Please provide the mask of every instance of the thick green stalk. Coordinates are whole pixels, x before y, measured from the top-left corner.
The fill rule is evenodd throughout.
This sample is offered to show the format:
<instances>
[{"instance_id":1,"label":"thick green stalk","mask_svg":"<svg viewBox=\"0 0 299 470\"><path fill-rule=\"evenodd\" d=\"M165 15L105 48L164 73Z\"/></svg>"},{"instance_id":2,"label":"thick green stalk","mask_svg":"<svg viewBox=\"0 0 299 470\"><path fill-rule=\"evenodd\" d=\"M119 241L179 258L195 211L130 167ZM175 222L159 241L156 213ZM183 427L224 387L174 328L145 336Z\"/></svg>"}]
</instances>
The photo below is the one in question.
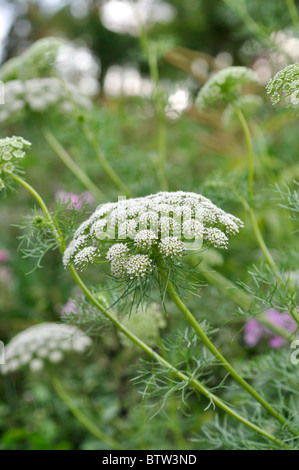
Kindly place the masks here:
<instances>
[{"instance_id":1,"label":"thick green stalk","mask_svg":"<svg viewBox=\"0 0 299 470\"><path fill-rule=\"evenodd\" d=\"M52 149L61 160L67 167L86 188L94 195L98 202L103 201L104 195L100 189L94 184L88 176L77 164L72 158L66 150L64 149L50 130L45 128L43 132L44 137Z\"/></svg>"},{"instance_id":2,"label":"thick green stalk","mask_svg":"<svg viewBox=\"0 0 299 470\"><path fill-rule=\"evenodd\" d=\"M238 420L238 421L274 443L285 448L291 448L272 435L272 434L256 425L243 417L210 391L198 381L192 377L178 370L146 344L131 332L122 324L118 320L112 313L108 312L106 308L96 299L75 270L73 266L70 266L70 271L75 281L85 294L92 304L110 320L116 327L120 331L154 360L165 367L178 378L186 382L230 416ZM30 192L39 204L53 229L53 233L56 239L61 252L65 250L65 242L60 232L56 227L46 206L42 198L30 185L20 178L13 174L14 179Z\"/></svg>"},{"instance_id":3,"label":"thick green stalk","mask_svg":"<svg viewBox=\"0 0 299 470\"><path fill-rule=\"evenodd\" d=\"M214 345L202 329L195 318L180 298L177 293L171 281L167 280L167 290L171 298L179 309L188 322L197 333L200 338L205 345L219 361L222 366L227 370L237 383L251 395L282 425L287 426L292 430L286 418L281 415L250 385L244 380ZM295 430L294 433L296 435Z\"/></svg>"},{"instance_id":4,"label":"thick green stalk","mask_svg":"<svg viewBox=\"0 0 299 470\"><path fill-rule=\"evenodd\" d=\"M61 399L64 402L71 412L81 424L84 427L93 435L98 439L103 442L109 445L112 449L119 450L123 450L123 448L112 438L97 427L80 409L76 406L71 398L68 394L60 381L57 377L51 377L52 384L54 389Z\"/></svg>"}]
</instances>

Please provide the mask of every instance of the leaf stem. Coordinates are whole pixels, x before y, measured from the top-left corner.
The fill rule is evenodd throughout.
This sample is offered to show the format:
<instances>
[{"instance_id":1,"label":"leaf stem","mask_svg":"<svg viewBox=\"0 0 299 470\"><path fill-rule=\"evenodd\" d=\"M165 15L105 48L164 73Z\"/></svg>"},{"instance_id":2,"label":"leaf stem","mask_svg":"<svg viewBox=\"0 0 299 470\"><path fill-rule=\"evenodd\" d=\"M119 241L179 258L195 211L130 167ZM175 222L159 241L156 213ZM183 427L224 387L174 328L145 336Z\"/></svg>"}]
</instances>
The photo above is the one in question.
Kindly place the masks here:
<instances>
[{"instance_id":1,"label":"leaf stem","mask_svg":"<svg viewBox=\"0 0 299 470\"><path fill-rule=\"evenodd\" d=\"M168 278L167 285L167 290L171 298L179 309L188 322L197 333L200 338L205 345L220 362L221 365L226 369L239 385L247 391L251 395L281 424L288 427L297 436L297 432L293 431L287 419L282 416L250 385L244 380L214 345L202 329L193 315L180 298L177 293L171 281Z\"/></svg>"},{"instance_id":2,"label":"leaf stem","mask_svg":"<svg viewBox=\"0 0 299 470\"><path fill-rule=\"evenodd\" d=\"M67 151L63 148L59 142L53 134L48 128L43 128L43 134L45 139L52 149L61 160L67 167L75 176L95 197L99 202L103 200L104 196L102 192L91 180L88 176L79 166L72 158Z\"/></svg>"},{"instance_id":3,"label":"leaf stem","mask_svg":"<svg viewBox=\"0 0 299 470\"><path fill-rule=\"evenodd\" d=\"M68 394L60 381L57 377L52 376L51 379L52 384L55 391L71 412L81 424L84 427L93 435L98 439L103 442L109 445L112 449L119 450L124 450L113 438L106 434L95 425L75 404L74 402Z\"/></svg>"},{"instance_id":4,"label":"leaf stem","mask_svg":"<svg viewBox=\"0 0 299 470\"><path fill-rule=\"evenodd\" d=\"M254 170L254 161L252 141L248 125L244 115L235 102L233 100L232 105L236 113L239 120L244 133L245 138L248 152L248 199L251 204L253 192Z\"/></svg>"}]
</instances>

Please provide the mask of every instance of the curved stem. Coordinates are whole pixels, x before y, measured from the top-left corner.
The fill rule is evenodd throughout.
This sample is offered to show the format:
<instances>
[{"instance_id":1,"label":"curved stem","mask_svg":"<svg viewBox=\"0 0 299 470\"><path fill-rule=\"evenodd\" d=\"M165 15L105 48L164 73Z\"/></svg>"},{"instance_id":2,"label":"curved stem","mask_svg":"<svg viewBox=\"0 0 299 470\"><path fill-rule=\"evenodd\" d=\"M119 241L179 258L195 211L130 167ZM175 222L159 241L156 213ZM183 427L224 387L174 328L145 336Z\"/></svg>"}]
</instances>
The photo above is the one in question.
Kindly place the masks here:
<instances>
[{"instance_id":1,"label":"curved stem","mask_svg":"<svg viewBox=\"0 0 299 470\"><path fill-rule=\"evenodd\" d=\"M107 444L113 449L120 450L124 449L112 438L99 429L74 403L70 396L68 394L60 381L57 377L51 377L51 381L54 389L61 399L66 405L71 412L77 419L81 424L84 427L93 435L98 439L103 442Z\"/></svg>"},{"instance_id":2,"label":"curved stem","mask_svg":"<svg viewBox=\"0 0 299 470\"><path fill-rule=\"evenodd\" d=\"M61 252L63 252L65 248L65 244L64 239L60 230L56 226L46 205L42 198L36 190L24 180L18 176L11 172L10 176L17 182L25 188L36 200L40 206L43 211L46 218L52 230Z\"/></svg>"},{"instance_id":3,"label":"curved stem","mask_svg":"<svg viewBox=\"0 0 299 470\"><path fill-rule=\"evenodd\" d=\"M210 340L198 323L195 318L180 298L176 292L172 283L169 279L167 282L167 290L171 298L184 316L188 322L197 333L200 338L205 345L220 362L221 365L226 369L239 385L245 389L249 393L281 424L287 426L296 436L297 434L290 426L286 418L279 414L257 391L243 379Z\"/></svg>"},{"instance_id":4,"label":"curved stem","mask_svg":"<svg viewBox=\"0 0 299 470\"><path fill-rule=\"evenodd\" d=\"M254 172L254 161L252 141L248 125L246 120L242 112L234 101L232 105L236 113L239 120L244 133L248 151L248 198L250 202L252 199L253 190Z\"/></svg>"},{"instance_id":5,"label":"curved stem","mask_svg":"<svg viewBox=\"0 0 299 470\"><path fill-rule=\"evenodd\" d=\"M249 421L231 408L215 395L212 393L203 385L197 380L178 370L166 360L140 339L132 333L122 324L118 320L113 314L108 312L93 295L75 270L73 266L71 266L70 271L74 279L91 303L109 319L115 326L121 332L153 359L164 366L177 377L186 382L187 382L213 403L228 414L247 426L248 427L274 442L284 446L284 444L268 432L260 428L253 423ZM283 417L283 425L285 421Z\"/></svg>"},{"instance_id":6,"label":"curved stem","mask_svg":"<svg viewBox=\"0 0 299 470\"><path fill-rule=\"evenodd\" d=\"M178 378L186 382L217 406L224 411L230 416L236 419L243 424L274 443L285 448L291 448L285 444L270 433L251 422L243 417L215 395L206 387L193 377L185 374L177 369L134 334L127 329L124 325L119 322L116 316L108 311L94 296L80 277L72 265L68 268L75 281L93 305L107 318L114 324L116 328L126 336L149 356L157 362L165 367ZM39 204L53 229L53 233L56 239L62 253L65 248L65 242L60 232L56 227L54 222L42 198L30 185L20 178L13 174L14 179L30 192ZM186 307L182 303L184 312ZM283 418L283 424L287 424Z\"/></svg>"},{"instance_id":7,"label":"curved stem","mask_svg":"<svg viewBox=\"0 0 299 470\"><path fill-rule=\"evenodd\" d=\"M116 187L120 190L122 194L129 198L131 195L130 191L127 186L123 183L121 179L115 171L111 166L107 160L103 152L99 146L97 141L94 135L90 130L86 123L82 121L82 129L88 141L91 145L95 153L97 158L103 169L107 175L111 180Z\"/></svg>"},{"instance_id":8,"label":"curved stem","mask_svg":"<svg viewBox=\"0 0 299 470\"><path fill-rule=\"evenodd\" d=\"M75 176L95 197L99 201L103 200L104 195L100 189L94 184L88 176L77 164L71 157L68 152L64 149L50 130L45 128L43 130L43 134L45 139L52 149L61 160L67 167Z\"/></svg>"}]
</instances>

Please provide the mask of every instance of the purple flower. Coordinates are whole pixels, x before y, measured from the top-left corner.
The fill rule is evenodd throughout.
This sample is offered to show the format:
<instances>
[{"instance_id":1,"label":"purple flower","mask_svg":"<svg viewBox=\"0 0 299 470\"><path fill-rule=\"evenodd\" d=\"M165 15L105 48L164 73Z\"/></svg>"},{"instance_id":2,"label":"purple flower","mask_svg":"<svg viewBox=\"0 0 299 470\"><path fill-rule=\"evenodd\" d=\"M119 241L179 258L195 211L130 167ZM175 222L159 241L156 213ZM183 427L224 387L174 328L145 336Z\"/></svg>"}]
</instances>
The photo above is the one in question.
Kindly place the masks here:
<instances>
[{"instance_id":1,"label":"purple flower","mask_svg":"<svg viewBox=\"0 0 299 470\"><path fill-rule=\"evenodd\" d=\"M80 210L85 203L91 204L94 202L94 198L92 194L88 191L83 192L81 195L64 191L57 191L55 195L55 198L57 202L61 202L63 204L72 206L75 210Z\"/></svg>"},{"instance_id":2,"label":"purple flower","mask_svg":"<svg viewBox=\"0 0 299 470\"><path fill-rule=\"evenodd\" d=\"M4 249L0 249L0 263L2 263L8 261L10 257L10 255L8 251Z\"/></svg>"},{"instance_id":3,"label":"purple flower","mask_svg":"<svg viewBox=\"0 0 299 470\"><path fill-rule=\"evenodd\" d=\"M255 318L246 323L244 331L244 341L247 346L253 347L257 344L263 339L267 339L269 346L275 349L279 348L288 342L287 340L277 335L270 330L256 319ZM277 309L271 308L264 312L265 315L270 322L275 326L283 328L291 333L295 332L297 328L296 322L294 320L291 315L286 312L279 312Z\"/></svg>"},{"instance_id":4,"label":"purple flower","mask_svg":"<svg viewBox=\"0 0 299 470\"><path fill-rule=\"evenodd\" d=\"M61 311L61 315L66 315L75 314L79 313L79 310L77 301L73 299L69 299L63 307Z\"/></svg>"}]
</instances>

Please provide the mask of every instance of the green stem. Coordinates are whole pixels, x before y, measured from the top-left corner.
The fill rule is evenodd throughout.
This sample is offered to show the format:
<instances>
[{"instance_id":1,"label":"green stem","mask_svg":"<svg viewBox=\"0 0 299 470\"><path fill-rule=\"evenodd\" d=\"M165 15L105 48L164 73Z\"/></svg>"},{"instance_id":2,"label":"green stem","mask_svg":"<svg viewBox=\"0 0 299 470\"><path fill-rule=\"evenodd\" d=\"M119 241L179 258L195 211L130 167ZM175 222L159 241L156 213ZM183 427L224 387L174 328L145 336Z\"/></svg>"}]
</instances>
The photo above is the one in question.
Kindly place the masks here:
<instances>
[{"instance_id":1,"label":"green stem","mask_svg":"<svg viewBox=\"0 0 299 470\"><path fill-rule=\"evenodd\" d=\"M281 415L250 385L244 380L214 345L202 329L192 314L180 298L176 292L172 283L169 279L167 282L167 290L171 298L179 309L188 322L197 333L200 338L205 345L219 361L221 365L225 368L236 381L242 387L251 395L281 424L289 427L292 432L296 435L297 434L290 426L286 418Z\"/></svg>"},{"instance_id":2,"label":"green stem","mask_svg":"<svg viewBox=\"0 0 299 470\"><path fill-rule=\"evenodd\" d=\"M158 121L158 140L157 142L159 158L157 164L157 172L160 184L162 190L168 190L168 182L166 174L167 154L167 144L166 121L163 96L159 87L159 74L157 54L154 48L149 46L145 30L139 18L140 40L141 46L147 58L149 67L150 76L154 86L154 103L156 114Z\"/></svg>"},{"instance_id":3,"label":"green stem","mask_svg":"<svg viewBox=\"0 0 299 470\"><path fill-rule=\"evenodd\" d=\"M239 120L244 133L248 151L248 198L251 203L253 191L254 171L254 162L253 149L251 137L248 125L246 120L242 112L234 101L232 105L236 113Z\"/></svg>"},{"instance_id":4,"label":"green stem","mask_svg":"<svg viewBox=\"0 0 299 470\"><path fill-rule=\"evenodd\" d=\"M56 226L46 205L42 198L36 190L24 180L18 176L12 173L9 175L17 182L25 188L36 200L40 206L43 211L46 218L50 226L53 231L54 236L57 242L61 252L63 252L65 248L65 243L62 235L60 231Z\"/></svg>"},{"instance_id":5,"label":"green stem","mask_svg":"<svg viewBox=\"0 0 299 470\"><path fill-rule=\"evenodd\" d=\"M116 328L126 336L154 360L165 367L178 378L186 382L217 406L224 411L230 416L236 419L243 424L274 443L285 448L291 448L268 432L243 417L210 391L198 381L192 377L178 370L140 339L132 333L122 324L118 320L113 314L108 312L106 308L96 299L75 270L71 264L69 271L77 284L85 294L87 299L107 318L114 324ZM53 232L62 253L65 248L65 243L61 234L57 229L43 200L40 196L30 185L20 178L13 174L14 179L30 192L39 204L52 227L53 227Z\"/></svg>"},{"instance_id":6,"label":"green stem","mask_svg":"<svg viewBox=\"0 0 299 470\"><path fill-rule=\"evenodd\" d=\"M299 29L299 17L298 13L294 0L286 0L286 4L292 21L293 25L296 29Z\"/></svg>"},{"instance_id":7,"label":"green stem","mask_svg":"<svg viewBox=\"0 0 299 470\"><path fill-rule=\"evenodd\" d=\"M117 329L131 340L135 344L154 360L165 367L178 378L188 383L217 406L231 416L251 429L266 437L277 444L285 446L283 443L266 431L260 428L243 417L227 405L220 399L212 393L203 385L200 382L178 370L166 360L131 332L123 325L118 320L113 314L108 312L93 295L75 270L73 266L71 266L70 271L75 281L76 282L93 305L100 311L115 325ZM285 423L284 417L283 419L283 423Z\"/></svg>"},{"instance_id":8,"label":"green stem","mask_svg":"<svg viewBox=\"0 0 299 470\"><path fill-rule=\"evenodd\" d=\"M86 174L77 164L71 157L69 154L61 145L49 129L44 129L43 132L44 137L52 149L61 160L67 167L75 176L95 197L99 201L103 200L104 195L101 191L91 180Z\"/></svg>"},{"instance_id":9,"label":"green stem","mask_svg":"<svg viewBox=\"0 0 299 470\"><path fill-rule=\"evenodd\" d=\"M87 124L83 120L82 125L82 129L86 138L92 147L98 160L106 174L110 178L113 183L121 192L121 194L127 197L131 197L131 193L127 186L124 184L118 175L108 162L103 152L99 146L97 140L94 135L89 128Z\"/></svg>"},{"instance_id":10,"label":"green stem","mask_svg":"<svg viewBox=\"0 0 299 470\"><path fill-rule=\"evenodd\" d=\"M93 435L98 439L103 442L109 445L112 449L119 450L124 450L114 439L107 435L96 426L79 408L77 408L73 401L66 391L62 384L57 377L51 377L52 384L54 389L61 399L66 405L71 412L84 427Z\"/></svg>"}]
</instances>

